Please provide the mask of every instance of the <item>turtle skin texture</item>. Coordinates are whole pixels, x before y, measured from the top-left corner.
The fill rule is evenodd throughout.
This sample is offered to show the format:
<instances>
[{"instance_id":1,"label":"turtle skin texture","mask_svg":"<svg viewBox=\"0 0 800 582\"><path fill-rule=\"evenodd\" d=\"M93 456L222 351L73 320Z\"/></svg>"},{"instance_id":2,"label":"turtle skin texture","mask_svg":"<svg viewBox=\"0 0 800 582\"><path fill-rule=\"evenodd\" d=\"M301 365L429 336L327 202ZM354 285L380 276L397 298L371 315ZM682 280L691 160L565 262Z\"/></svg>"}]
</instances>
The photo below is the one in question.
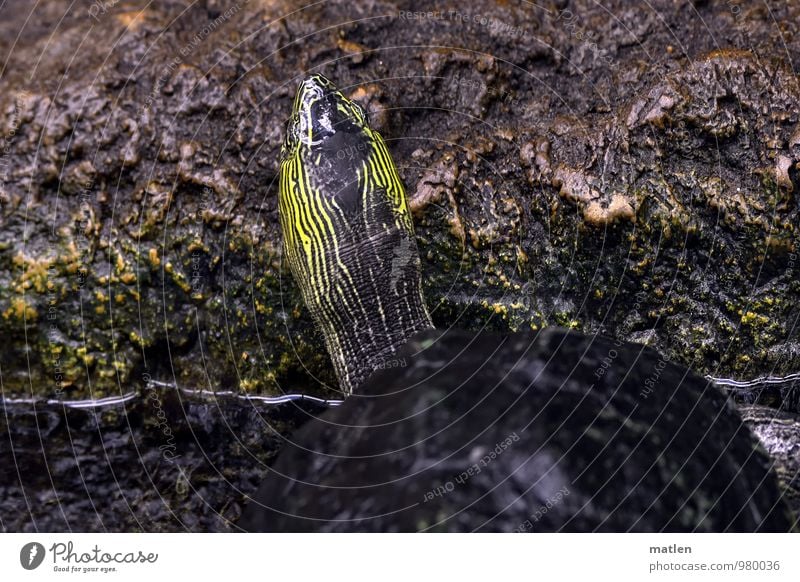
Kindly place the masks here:
<instances>
[{"instance_id":1,"label":"turtle skin texture","mask_svg":"<svg viewBox=\"0 0 800 582\"><path fill-rule=\"evenodd\" d=\"M537 333L502 334L431 330L417 334L343 404L310 421L291 437L237 524L245 531L365 531L369 532L420 531L582 532L791 531L794 519L779 490L770 459L744 424L732 404L712 383L644 346L550 327Z\"/></svg>"}]
</instances>

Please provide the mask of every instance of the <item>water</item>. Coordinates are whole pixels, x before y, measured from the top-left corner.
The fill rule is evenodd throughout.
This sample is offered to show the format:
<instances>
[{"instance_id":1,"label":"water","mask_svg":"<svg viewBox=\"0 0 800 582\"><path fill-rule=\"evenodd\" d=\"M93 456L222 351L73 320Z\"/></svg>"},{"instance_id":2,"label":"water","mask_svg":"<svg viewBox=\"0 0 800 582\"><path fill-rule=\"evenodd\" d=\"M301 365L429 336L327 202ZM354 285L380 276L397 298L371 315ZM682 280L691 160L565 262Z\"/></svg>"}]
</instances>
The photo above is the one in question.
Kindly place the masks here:
<instances>
[{"instance_id":1,"label":"water","mask_svg":"<svg viewBox=\"0 0 800 582\"><path fill-rule=\"evenodd\" d=\"M298 394L274 398L178 389L152 384L141 393L129 393L95 400L43 401L10 397L0 402L0 462L5 469L0 474L0 531L230 531L238 518L247 495L255 491L273 457L296 427L339 403Z\"/></svg>"},{"instance_id":2,"label":"water","mask_svg":"<svg viewBox=\"0 0 800 582\"><path fill-rule=\"evenodd\" d=\"M97 399L56 401L19 398L0 399L0 462L5 469L0 474L0 531L234 531L247 495L253 494L280 447L300 425L342 402L301 394L271 397L178 388L165 383L152 382L143 390ZM799 412L800 373L782 377L764 377L745 381L708 377L740 402L768 404L792 412Z\"/></svg>"}]
</instances>

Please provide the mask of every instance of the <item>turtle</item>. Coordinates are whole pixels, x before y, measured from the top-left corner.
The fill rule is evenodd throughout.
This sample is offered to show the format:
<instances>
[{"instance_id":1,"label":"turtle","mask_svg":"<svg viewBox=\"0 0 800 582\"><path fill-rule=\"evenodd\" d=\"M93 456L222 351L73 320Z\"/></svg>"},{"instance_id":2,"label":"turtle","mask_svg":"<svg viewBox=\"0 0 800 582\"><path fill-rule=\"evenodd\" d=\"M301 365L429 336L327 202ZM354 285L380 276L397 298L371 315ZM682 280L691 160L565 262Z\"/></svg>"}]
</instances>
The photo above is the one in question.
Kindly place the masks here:
<instances>
[{"instance_id":1,"label":"turtle","mask_svg":"<svg viewBox=\"0 0 800 582\"><path fill-rule=\"evenodd\" d=\"M643 345L556 327L509 333L435 328L423 296L421 262L403 184L384 140L371 126L364 108L316 73L299 84L281 153L278 208L285 258L305 304L320 329L345 401L309 421L285 443L255 495L249 500L237 525L245 531L509 531L789 531L795 526L766 453L741 420L732 403L713 383Z\"/></svg>"}]
</instances>

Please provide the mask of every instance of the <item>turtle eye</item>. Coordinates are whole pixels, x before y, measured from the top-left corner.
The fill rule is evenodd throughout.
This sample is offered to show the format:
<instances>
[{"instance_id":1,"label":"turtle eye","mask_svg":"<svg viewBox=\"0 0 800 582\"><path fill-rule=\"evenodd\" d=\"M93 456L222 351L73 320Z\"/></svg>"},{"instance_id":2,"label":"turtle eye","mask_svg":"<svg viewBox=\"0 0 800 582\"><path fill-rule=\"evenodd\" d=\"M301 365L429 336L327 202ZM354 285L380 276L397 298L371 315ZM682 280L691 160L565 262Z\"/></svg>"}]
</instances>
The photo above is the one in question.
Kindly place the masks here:
<instances>
[{"instance_id":1,"label":"turtle eye","mask_svg":"<svg viewBox=\"0 0 800 582\"><path fill-rule=\"evenodd\" d=\"M296 134L301 141L307 141L307 137L309 130L309 120L307 116L301 115L298 119L294 126Z\"/></svg>"},{"instance_id":2,"label":"turtle eye","mask_svg":"<svg viewBox=\"0 0 800 582\"><path fill-rule=\"evenodd\" d=\"M297 137L299 129L299 116L293 115L290 119L287 125L287 141L291 137Z\"/></svg>"},{"instance_id":3,"label":"turtle eye","mask_svg":"<svg viewBox=\"0 0 800 582\"><path fill-rule=\"evenodd\" d=\"M287 123L286 132L283 142L283 146L287 152L291 150L298 141L300 134L300 123L299 116L295 115L292 115Z\"/></svg>"}]
</instances>

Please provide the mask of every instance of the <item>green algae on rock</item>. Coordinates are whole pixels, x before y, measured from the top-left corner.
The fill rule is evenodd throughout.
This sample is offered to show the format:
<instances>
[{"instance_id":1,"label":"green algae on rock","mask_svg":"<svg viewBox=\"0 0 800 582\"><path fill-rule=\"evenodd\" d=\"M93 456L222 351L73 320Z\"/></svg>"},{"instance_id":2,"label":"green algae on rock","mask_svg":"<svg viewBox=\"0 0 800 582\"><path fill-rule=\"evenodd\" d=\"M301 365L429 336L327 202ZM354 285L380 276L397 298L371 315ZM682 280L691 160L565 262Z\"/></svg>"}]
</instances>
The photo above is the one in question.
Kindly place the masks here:
<instances>
[{"instance_id":1,"label":"green algae on rock","mask_svg":"<svg viewBox=\"0 0 800 582\"><path fill-rule=\"evenodd\" d=\"M670 27L684 31L687 45L675 50L673 38L652 13L638 15L650 33L632 41L629 33L582 0L575 3L568 28L555 5L529 11L504 3L491 7L497 18L524 32L511 38L473 23L398 19L399 4L386 2L380 17L354 23L353 15L375 16L374 9L332 2L316 11L298 11L278 23L288 3L243 2L197 43L196 33L221 15L194 5L180 17L181 26L167 26L178 14L176 6L126 3L108 11L89 44L78 43L94 19L71 18L57 34L61 49L44 51L50 34L23 33L10 55L0 107L0 123L8 145L0 191L0 330L8 345L0 356L5 391L74 396L118 394L122 385L143 388L145 375L174 383L272 394L294 391L333 394L331 366L294 285L283 271L276 211L277 154L297 77L315 69L338 79L378 119L410 196L425 275L425 294L437 325L484 326L498 330L537 329L552 324L634 338L703 373L741 378L792 372L800 346L794 321L800 292L798 253L799 83L787 64L798 57L796 42L787 40L785 59L774 53L775 31L753 11L744 11L731 30L731 14L713 2L700 8L706 25L736 32L729 49L718 50L700 23L666 6L659 14ZM587 28L598 32L604 58L593 58L573 31ZM796 23L800 7L776 6L776 19ZM6 26L22 26L23 11L11 10ZM291 41L317 30L314 44ZM421 46L418 38L436 39L437 49ZM376 50L383 46L408 46L404 51Z\"/></svg>"}]
</instances>

